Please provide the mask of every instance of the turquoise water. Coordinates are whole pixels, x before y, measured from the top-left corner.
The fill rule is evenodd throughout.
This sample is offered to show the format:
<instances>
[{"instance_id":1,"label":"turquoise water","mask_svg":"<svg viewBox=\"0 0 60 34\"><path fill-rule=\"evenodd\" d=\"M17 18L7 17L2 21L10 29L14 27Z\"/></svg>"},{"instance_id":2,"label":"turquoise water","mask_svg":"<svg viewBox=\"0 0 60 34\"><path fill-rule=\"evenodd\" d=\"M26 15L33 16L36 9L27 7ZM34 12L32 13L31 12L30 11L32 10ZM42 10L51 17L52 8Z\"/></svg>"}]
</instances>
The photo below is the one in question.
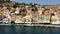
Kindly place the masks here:
<instances>
[{"instance_id":1,"label":"turquoise water","mask_svg":"<svg viewBox=\"0 0 60 34\"><path fill-rule=\"evenodd\" d=\"M27 27L15 26L0 26L0 34L60 34L60 28L54 28L42 27Z\"/></svg>"}]
</instances>

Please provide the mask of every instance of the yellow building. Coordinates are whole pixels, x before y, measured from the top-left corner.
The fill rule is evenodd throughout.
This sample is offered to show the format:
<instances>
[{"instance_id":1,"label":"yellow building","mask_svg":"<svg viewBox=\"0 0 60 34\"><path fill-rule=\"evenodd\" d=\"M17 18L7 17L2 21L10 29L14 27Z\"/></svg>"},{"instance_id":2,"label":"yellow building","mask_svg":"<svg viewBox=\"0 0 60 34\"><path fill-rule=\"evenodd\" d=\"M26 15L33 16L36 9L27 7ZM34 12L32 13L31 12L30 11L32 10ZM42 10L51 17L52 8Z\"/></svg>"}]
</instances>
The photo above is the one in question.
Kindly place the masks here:
<instances>
[{"instance_id":1,"label":"yellow building","mask_svg":"<svg viewBox=\"0 0 60 34\"><path fill-rule=\"evenodd\" d=\"M40 19L39 20L40 22L38 23L50 23L50 16L45 14L39 16Z\"/></svg>"},{"instance_id":2,"label":"yellow building","mask_svg":"<svg viewBox=\"0 0 60 34\"><path fill-rule=\"evenodd\" d=\"M52 18L51 24L60 24L58 22L58 18L56 14L55 16L52 16L51 20Z\"/></svg>"}]
</instances>

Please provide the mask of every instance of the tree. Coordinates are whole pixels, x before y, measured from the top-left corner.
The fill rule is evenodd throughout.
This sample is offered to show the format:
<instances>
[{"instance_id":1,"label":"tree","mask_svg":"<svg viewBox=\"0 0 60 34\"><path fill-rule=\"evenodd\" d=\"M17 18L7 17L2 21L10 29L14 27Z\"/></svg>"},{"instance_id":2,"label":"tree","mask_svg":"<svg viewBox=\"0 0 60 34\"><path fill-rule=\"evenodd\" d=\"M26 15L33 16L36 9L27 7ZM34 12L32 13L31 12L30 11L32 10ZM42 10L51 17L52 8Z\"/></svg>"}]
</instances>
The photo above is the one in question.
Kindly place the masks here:
<instances>
[{"instance_id":1,"label":"tree","mask_svg":"<svg viewBox=\"0 0 60 34\"><path fill-rule=\"evenodd\" d=\"M19 7L20 3L15 3L15 5L13 5L14 8Z\"/></svg>"}]
</instances>

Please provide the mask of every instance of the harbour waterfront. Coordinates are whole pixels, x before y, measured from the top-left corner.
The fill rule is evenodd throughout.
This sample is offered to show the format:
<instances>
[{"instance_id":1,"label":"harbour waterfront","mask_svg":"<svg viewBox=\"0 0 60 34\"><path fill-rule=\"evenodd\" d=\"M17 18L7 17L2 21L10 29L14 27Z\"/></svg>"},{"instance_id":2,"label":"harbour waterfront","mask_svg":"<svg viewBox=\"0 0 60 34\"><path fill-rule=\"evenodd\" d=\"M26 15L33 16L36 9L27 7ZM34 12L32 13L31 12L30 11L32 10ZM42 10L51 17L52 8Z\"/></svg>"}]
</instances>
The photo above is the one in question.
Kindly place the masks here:
<instances>
[{"instance_id":1,"label":"harbour waterfront","mask_svg":"<svg viewBox=\"0 0 60 34\"><path fill-rule=\"evenodd\" d=\"M42 5L34 3L28 3L30 4L22 3L15 2L8 0L0 0L1 4L0 5L0 24L10 24L15 23L13 24L18 24L23 23L21 24L25 23L29 23L27 24L32 26L31 23L37 24L36 23L42 24L40 23L45 24L58 24L59 26L60 22L60 5Z\"/></svg>"},{"instance_id":2,"label":"harbour waterfront","mask_svg":"<svg viewBox=\"0 0 60 34\"><path fill-rule=\"evenodd\" d=\"M0 0L0 34L59 34L60 32L60 4L54 5L41 5L33 3L25 4L27 3L21 3L15 2L8 0ZM58 27L59 27L59 28L58 29Z\"/></svg>"},{"instance_id":3,"label":"harbour waterfront","mask_svg":"<svg viewBox=\"0 0 60 34\"><path fill-rule=\"evenodd\" d=\"M60 28L54 28L42 27L26 27L14 26L0 26L0 34L60 34Z\"/></svg>"},{"instance_id":4,"label":"harbour waterfront","mask_svg":"<svg viewBox=\"0 0 60 34\"><path fill-rule=\"evenodd\" d=\"M0 26L21 26L25 27L23 26L28 27L53 27L58 28L56 27L60 28L60 25L56 25L50 24L0 24Z\"/></svg>"}]
</instances>

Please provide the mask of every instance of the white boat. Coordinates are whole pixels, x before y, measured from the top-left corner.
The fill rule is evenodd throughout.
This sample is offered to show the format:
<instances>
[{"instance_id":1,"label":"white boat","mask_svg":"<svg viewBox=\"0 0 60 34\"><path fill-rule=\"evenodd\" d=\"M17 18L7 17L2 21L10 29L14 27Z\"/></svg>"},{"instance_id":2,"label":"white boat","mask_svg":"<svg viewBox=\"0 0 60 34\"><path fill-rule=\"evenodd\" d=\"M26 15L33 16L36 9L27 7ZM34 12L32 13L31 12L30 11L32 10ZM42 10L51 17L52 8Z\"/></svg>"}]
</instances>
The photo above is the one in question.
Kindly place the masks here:
<instances>
[{"instance_id":1,"label":"white boat","mask_svg":"<svg viewBox=\"0 0 60 34\"><path fill-rule=\"evenodd\" d=\"M8 18L5 18L1 21L4 23L9 23L9 22Z\"/></svg>"},{"instance_id":2,"label":"white boat","mask_svg":"<svg viewBox=\"0 0 60 34\"><path fill-rule=\"evenodd\" d=\"M33 26L33 24L30 24L33 22L25 22L24 26Z\"/></svg>"}]
</instances>

